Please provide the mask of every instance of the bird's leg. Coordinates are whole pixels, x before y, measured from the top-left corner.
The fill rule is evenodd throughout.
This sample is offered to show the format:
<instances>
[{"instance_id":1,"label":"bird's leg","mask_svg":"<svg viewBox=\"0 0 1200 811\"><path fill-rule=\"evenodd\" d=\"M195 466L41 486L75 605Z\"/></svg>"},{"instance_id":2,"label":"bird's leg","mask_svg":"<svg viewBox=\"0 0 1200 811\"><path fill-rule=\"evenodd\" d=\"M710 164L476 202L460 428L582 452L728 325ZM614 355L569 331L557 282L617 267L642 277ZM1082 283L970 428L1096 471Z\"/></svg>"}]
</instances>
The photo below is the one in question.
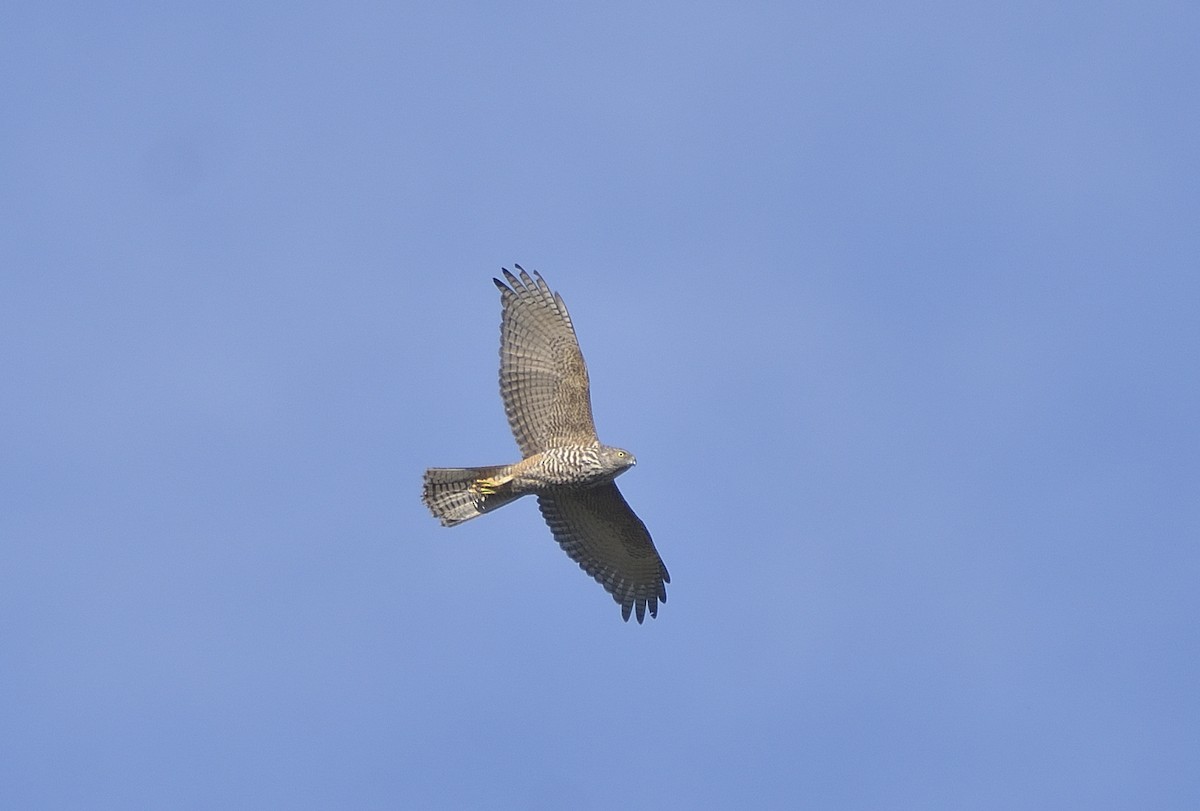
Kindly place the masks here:
<instances>
[{"instance_id":1,"label":"bird's leg","mask_svg":"<svg viewBox=\"0 0 1200 811\"><path fill-rule=\"evenodd\" d=\"M503 486L511 482L513 478L512 474L482 478L475 481L472 485L472 489L479 495L486 496L495 494Z\"/></svg>"}]
</instances>

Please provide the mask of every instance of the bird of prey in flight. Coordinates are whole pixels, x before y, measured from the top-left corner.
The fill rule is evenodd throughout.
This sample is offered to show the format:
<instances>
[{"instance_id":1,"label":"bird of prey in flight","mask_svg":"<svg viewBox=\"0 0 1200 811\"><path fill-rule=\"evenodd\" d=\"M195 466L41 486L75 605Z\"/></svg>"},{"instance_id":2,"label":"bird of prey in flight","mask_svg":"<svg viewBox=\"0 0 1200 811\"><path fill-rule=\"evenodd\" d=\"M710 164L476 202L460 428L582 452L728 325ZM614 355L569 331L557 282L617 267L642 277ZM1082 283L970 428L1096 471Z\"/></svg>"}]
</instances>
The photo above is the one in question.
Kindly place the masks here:
<instances>
[{"instance_id":1,"label":"bird of prey in flight","mask_svg":"<svg viewBox=\"0 0 1200 811\"><path fill-rule=\"evenodd\" d=\"M656 618L659 602L665 602L669 575L645 526L620 494L614 479L637 463L631 452L599 442L592 415L588 373L568 311L560 295L551 291L538 272L531 276L516 264L517 276L504 268L505 281L494 279L502 302L500 388L508 421L523 458L514 464L467 468L431 468L424 473L423 501L444 526L455 526L531 493L536 496L541 513L561 548L612 595L627 622L633 612L640 624L647 612Z\"/></svg>"}]
</instances>

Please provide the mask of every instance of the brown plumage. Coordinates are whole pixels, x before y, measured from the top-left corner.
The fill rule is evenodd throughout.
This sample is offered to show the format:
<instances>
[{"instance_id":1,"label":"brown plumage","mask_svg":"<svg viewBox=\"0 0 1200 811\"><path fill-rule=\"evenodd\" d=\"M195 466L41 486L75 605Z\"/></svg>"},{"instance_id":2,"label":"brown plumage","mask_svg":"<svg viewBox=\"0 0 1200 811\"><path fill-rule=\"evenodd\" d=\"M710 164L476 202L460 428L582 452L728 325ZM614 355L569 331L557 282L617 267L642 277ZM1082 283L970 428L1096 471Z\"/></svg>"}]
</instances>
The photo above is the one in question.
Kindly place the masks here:
<instances>
[{"instance_id":1,"label":"brown plumage","mask_svg":"<svg viewBox=\"0 0 1200 811\"><path fill-rule=\"evenodd\" d=\"M532 277L516 264L519 277L503 269L507 283L494 279L502 300L500 389L510 427L524 458L513 465L473 468L432 468L425 472L423 501L445 526L454 526L528 494L536 494L540 509L560 547L620 603L625 621L634 612L640 624L647 610L655 618L659 602L665 602L669 575L645 526L624 500L613 480L637 462L630 452L599 443L592 416L588 374L565 303L536 272Z\"/></svg>"}]
</instances>

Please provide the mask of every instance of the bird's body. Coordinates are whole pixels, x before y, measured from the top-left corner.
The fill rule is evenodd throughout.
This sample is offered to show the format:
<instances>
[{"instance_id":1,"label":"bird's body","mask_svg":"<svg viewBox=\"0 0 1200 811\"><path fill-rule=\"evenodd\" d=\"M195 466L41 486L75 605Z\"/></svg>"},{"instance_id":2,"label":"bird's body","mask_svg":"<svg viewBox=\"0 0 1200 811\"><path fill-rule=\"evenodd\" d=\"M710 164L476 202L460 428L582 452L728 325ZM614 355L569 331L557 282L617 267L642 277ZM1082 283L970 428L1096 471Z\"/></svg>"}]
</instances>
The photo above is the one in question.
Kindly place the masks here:
<instances>
[{"instance_id":1,"label":"bird's body","mask_svg":"<svg viewBox=\"0 0 1200 811\"><path fill-rule=\"evenodd\" d=\"M563 298L551 292L539 274L534 280L518 265L519 277L504 269L508 284L494 280L502 295L501 392L509 422L524 458L512 465L469 468L430 468L424 475L423 501L445 526L454 526L528 494L536 494L541 511L557 541L579 565L605 587L620 605L626 621L633 610L641 623L647 608L656 617L658 603L666 600L665 585L670 579L645 526L626 503L612 480L637 463L631 452L599 443L592 418L588 375Z\"/></svg>"},{"instance_id":2,"label":"bird's body","mask_svg":"<svg viewBox=\"0 0 1200 811\"><path fill-rule=\"evenodd\" d=\"M425 479L424 501L445 526L454 526L524 495L550 491L555 488L587 488L609 482L636 463L631 453L594 442L591 446L559 446L536 453L512 465L476 468L434 468L427 471Z\"/></svg>"}]
</instances>

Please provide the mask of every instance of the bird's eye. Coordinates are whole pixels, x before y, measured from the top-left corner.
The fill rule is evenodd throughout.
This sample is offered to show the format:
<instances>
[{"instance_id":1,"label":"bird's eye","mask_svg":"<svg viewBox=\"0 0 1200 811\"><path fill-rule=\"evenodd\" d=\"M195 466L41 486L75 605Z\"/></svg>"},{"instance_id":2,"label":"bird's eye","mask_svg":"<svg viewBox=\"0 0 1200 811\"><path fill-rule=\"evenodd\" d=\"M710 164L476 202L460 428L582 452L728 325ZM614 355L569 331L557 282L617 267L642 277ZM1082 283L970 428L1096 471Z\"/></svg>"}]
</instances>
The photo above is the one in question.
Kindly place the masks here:
<instances>
[{"instance_id":1,"label":"bird's eye","mask_svg":"<svg viewBox=\"0 0 1200 811\"><path fill-rule=\"evenodd\" d=\"M626 455L626 453L622 451L619 451L617 455L619 456L617 457L624 458Z\"/></svg>"}]
</instances>

